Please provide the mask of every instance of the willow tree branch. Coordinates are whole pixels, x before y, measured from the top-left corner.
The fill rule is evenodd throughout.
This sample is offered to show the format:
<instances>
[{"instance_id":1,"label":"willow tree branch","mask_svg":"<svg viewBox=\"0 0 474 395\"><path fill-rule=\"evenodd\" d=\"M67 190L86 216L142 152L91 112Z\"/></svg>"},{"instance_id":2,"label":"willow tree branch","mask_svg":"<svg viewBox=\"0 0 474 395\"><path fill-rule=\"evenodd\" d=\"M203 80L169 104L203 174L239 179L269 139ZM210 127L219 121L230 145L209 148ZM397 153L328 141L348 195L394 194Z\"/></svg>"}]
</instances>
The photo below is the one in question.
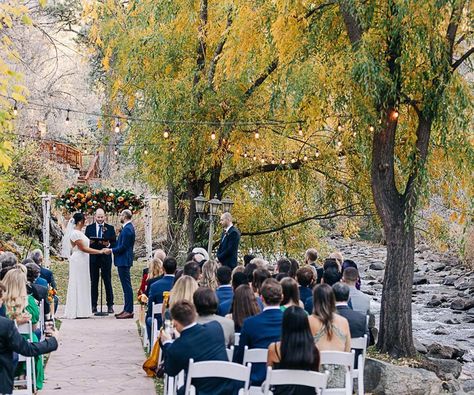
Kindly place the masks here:
<instances>
[{"instance_id":1,"label":"willow tree branch","mask_svg":"<svg viewBox=\"0 0 474 395\"><path fill-rule=\"evenodd\" d=\"M353 204L348 206L335 210L322 214L318 214L313 216L303 218L293 222L289 223L270 229L262 230L253 232L243 231L241 233L242 236L258 236L278 232L291 227L296 226L309 221L316 220L324 220L331 219L337 217L344 216L348 217L365 216L369 216L372 214L360 213L348 213L347 211L361 204Z\"/></svg>"},{"instance_id":2,"label":"willow tree branch","mask_svg":"<svg viewBox=\"0 0 474 395\"><path fill-rule=\"evenodd\" d=\"M227 18L226 28L222 38L221 39L216 48L209 66L208 79L208 83L210 88L214 91L213 82L216 68L218 60L219 60L227 39L229 30L231 26L233 21L232 16L232 9L230 9L228 13Z\"/></svg>"},{"instance_id":3,"label":"willow tree branch","mask_svg":"<svg viewBox=\"0 0 474 395\"><path fill-rule=\"evenodd\" d=\"M277 57L269 64L265 70L254 82L247 90L244 95L248 98L252 95L257 88L261 86L270 75L275 71L278 66L279 61Z\"/></svg>"},{"instance_id":4,"label":"willow tree branch","mask_svg":"<svg viewBox=\"0 0 474 395\"><path fill-rule=\"evenodd\" d=\"M453 71L457 69L462 63L474 53L474 47L471 47L467 52L462 55L459 59L452 64L452 67Z\"/></svg>"}]
</instances>

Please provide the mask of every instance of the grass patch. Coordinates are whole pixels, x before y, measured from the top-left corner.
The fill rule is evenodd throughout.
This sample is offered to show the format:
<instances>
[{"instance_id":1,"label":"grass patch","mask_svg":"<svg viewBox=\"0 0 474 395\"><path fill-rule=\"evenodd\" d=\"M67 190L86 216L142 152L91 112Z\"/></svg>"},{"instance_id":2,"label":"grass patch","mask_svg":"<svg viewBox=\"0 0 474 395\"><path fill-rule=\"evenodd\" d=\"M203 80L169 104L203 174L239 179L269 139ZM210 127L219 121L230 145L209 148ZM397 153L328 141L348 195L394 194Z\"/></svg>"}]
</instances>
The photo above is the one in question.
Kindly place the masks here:
<instances>
[{"instance_id":1,"label":"grass patch","mask_svg":"<svg viewBox=\"0 0 474 395\"><path fill-rule=\"evenodd\" d=\"M68 261L63 261L55 260L51 263L50 268L54 274L57 285L57 290L60 304L64 304L66 303L69 272L69 268ZM123 305L124 303L122 289L117 270L113 265L112 270L112 284L114 296L114 305ZM146 266L146 262L138 262L136 260L131 268L131 279L132 287L135 291L140 287L142 272ZM103 289L103 303L106 304L105 295L105 289ZM99 285L99 298L98 302L100 305L100 282Z\"/></svg>"},{"instance_id":2,"label":"grass patch","mask_svg":"<svg viewBox=\"0 0 474 395\"><path fill-rule=\"evenodd\" d=\"M416 368L426 368L426 362L427 360L422 354L418 353L414 357L408 358L392 358L389 354L381 353L376 350L375 346L371 346L367 348L367 357L375 359L398 366Z\"/></svg>"}]
</instances>

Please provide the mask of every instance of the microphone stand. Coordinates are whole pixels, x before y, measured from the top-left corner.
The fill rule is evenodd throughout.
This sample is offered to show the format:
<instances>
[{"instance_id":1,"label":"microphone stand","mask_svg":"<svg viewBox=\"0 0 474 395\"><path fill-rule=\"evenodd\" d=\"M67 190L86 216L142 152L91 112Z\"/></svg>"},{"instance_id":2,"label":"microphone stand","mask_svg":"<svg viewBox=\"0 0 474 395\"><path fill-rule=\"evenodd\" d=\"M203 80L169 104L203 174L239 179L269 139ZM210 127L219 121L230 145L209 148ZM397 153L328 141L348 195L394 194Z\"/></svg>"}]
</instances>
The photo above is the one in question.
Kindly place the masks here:
<instances>
[{"instance_id":1,"label":"microphone stand","mask_svg":"<svg viewBox=\"0 0 474 395\"><path fill-rule=\"evenodd\" d=\"M108 312L103 312L103 284L102 269L100 265L99 268L99 273L100 291L100 313L99 311L94 314L96 316L108 316Z\"/></svg>"}]
</instances>

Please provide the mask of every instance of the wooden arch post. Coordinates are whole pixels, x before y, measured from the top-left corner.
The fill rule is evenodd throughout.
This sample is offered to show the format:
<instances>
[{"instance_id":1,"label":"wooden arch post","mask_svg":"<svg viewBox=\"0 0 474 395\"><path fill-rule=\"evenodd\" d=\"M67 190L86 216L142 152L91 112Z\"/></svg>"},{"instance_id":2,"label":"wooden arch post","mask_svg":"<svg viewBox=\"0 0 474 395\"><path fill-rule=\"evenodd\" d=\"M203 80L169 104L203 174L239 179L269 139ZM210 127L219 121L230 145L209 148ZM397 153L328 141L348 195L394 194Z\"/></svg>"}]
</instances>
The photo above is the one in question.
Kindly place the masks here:
<instances>
[{"instance_id":1,"label":"wooden arch post","mask_svg":"<svg viewBox=\"0 0 474 395\"><path fill-rule=\"evenodd\" d=\"M50 233L51 211L51 207L52 195L43 192L41 196L42 204L42 225L43 247L43 260L45 267L50 267Z\"/></svg>"}]
</instances>

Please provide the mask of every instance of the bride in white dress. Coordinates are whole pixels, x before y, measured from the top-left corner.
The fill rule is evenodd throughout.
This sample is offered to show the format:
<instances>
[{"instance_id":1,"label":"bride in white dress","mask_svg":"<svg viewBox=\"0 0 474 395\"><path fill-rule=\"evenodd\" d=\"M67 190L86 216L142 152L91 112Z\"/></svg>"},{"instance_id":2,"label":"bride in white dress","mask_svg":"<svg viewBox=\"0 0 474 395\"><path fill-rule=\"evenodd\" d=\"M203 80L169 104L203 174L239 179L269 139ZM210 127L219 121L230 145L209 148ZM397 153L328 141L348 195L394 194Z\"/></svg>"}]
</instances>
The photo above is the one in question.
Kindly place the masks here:
<instances>
[{"instance_id":1,"label":"bride in white dress","mask_svg":"<svg viewBox=\"0 0 474 395\"><path fill-rule=\"evenodd\" d=\"M69 277L65 313L65 317L69 319L82 318L86 318L92 315L90 274L89 263L89 254L103 254L102 250L96 250L89 247L89 240L82 231L85 223L85 216L81 213L75 213L69 222L63 238L62 251L62 255L69 258Z\"/></svg>"}]
</instances>

